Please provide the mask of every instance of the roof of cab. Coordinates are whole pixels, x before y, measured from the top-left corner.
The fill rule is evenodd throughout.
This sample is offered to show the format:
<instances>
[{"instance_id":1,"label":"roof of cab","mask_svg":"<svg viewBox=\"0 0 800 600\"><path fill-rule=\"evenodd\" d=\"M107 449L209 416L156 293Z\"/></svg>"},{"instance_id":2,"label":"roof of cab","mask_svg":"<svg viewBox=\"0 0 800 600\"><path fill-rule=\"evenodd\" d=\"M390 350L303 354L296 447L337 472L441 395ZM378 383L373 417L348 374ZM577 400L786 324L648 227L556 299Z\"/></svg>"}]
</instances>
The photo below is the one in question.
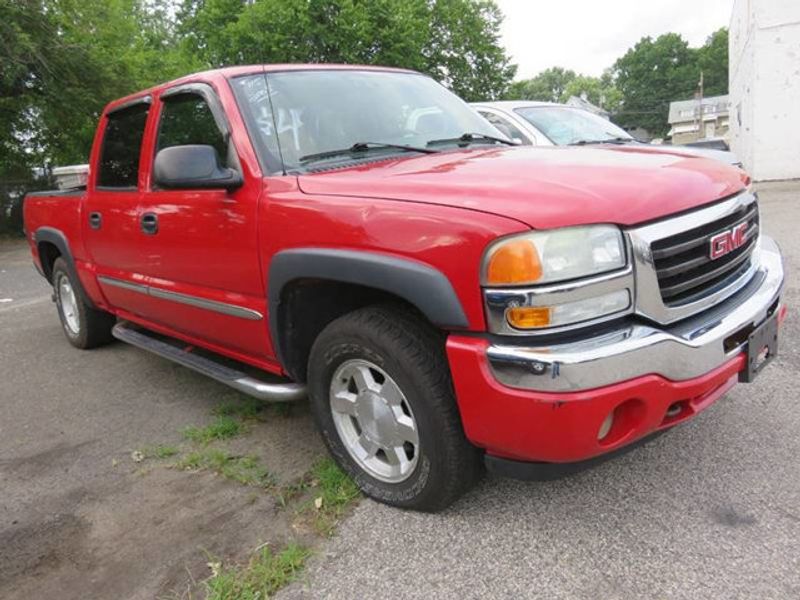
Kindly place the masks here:
<instances>
[{"instance_id":1,"label":"roof of cab","mask_svg":"<svg viewBox=\"0 0 800 600\"><path fill-rule=\"evenodd\" d=\"M233 66L193 73L174 80L156 85L109 102L105 109L104 113L131 102L167 88L182 84L222 77L228 79L244 75L267 72L304 71L319 70L349 70L372 71L384 71L402 73L418 73L415 71L401 68L367 65L333 64L315 63L295 64L287 63L285 64L268 64Z\"/></svg>"}]
</instances>

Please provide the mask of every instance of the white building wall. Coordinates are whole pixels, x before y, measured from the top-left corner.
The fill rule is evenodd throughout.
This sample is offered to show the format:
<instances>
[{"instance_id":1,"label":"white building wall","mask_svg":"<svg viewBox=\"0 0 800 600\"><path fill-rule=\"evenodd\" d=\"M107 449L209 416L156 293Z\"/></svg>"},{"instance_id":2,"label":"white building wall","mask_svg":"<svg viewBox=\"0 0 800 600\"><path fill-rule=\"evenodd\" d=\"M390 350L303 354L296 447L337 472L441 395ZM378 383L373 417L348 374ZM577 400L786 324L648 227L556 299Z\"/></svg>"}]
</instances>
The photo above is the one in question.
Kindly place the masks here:
<instances>
[{"instance_id":1,"label":"white building wall","mask_svg":"<svg viewBox=\"0 0 800 600\"><path fill-rule=\"evenodd\" d=\"M800 178L800 0L735 0L730 28L730 90L731 100L730 133L731 148L743 162L746 169L757 180Z\"/></svg>"}]
</instances>

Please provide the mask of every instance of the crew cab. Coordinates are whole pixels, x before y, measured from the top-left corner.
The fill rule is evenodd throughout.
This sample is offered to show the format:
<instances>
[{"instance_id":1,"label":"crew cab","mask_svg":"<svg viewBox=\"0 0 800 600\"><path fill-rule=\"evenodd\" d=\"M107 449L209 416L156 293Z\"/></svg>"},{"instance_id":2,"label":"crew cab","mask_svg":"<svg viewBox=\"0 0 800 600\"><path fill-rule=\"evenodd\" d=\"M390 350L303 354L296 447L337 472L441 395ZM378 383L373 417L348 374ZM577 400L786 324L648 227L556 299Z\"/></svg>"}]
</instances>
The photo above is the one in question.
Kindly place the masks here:
<instances>
[{"instance_id":1,"label":"crew cab","mask_svg":"<svg viewBox=\"0 0 800 600\"><path fill-rule=\"evenodd\" d=\"M88 350L116 338L177 362L266 401L296 402L308 396L318 428L335 459L367 495L395 506L433 511L448 505L474 482L485 465L498 473L526 478L550 477L584 465L696 416L739 381L750 381L776 355L784 276L780 249L761 229L757 199L743 171L715 161L635 146L536 148L514 144L436 81L415 72L386 68L319 65L271 65L229 68L196 74L111 102L102 114L91 153L86 188L28 195L24 207L25 226L35 265L52 286L63 331L71 345Z\"/></svg>"}]
</instances>

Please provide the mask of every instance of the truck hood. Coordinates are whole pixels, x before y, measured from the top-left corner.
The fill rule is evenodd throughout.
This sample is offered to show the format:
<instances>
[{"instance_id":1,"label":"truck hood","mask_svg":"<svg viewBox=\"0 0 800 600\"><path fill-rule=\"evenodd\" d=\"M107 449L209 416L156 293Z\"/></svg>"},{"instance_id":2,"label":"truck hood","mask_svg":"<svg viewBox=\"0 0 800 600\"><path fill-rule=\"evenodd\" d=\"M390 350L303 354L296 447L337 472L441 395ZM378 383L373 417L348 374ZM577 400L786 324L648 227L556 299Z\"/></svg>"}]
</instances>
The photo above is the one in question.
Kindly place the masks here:
<instances>
[{"instance_id":1,"label":"truck hood","mask_svg":"<svg viewBox=\"0 0 800 600\"><path fill-rule=\"evenodd\" d=\"M297 180L301 190L308 194L399 200L464 208L512 218L535 228L547 228L594 223L636 224L695 208L733 194L745 187L746 179L744 172L717 161L646 147L617 146L598 148L545 147L486 147L427 155L402 156L349 167L300 175Z\"/></svg>"}]
</instances>

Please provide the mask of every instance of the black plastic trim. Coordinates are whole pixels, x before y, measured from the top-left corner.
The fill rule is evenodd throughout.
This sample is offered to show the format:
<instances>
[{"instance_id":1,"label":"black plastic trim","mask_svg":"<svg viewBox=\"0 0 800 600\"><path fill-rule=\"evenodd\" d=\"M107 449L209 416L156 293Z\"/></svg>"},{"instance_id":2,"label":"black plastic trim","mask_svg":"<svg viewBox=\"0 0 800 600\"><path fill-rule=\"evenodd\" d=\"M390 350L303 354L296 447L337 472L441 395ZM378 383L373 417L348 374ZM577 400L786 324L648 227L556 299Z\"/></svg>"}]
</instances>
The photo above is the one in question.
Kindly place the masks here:
<instances>
[{"instance_id":1,"label":"black plastic trim","mask_svg":"<svg viewBox=\"0 0 800 600\"><path fill-rule=\"evenodd\" d=\"M525 481L552 481L580 473L600 465L610 460L621 456L646 444L655 439L668 430L661 430L644 437L618 449L583 461L563 463L528 462L502 458L485 454L484 459L487 470L495 475Z\"/></svg>"},{"instance_id":2,"label":"black plastic trim","mask_svg":"<svg viewBox=\"0 0 800 600\"><path fill-rule=\"evenodd\" d=\"M181 95L190 94L200 95L205 100L209 107L216 123L226 142L229 143L231 131L225 112L214 88L210 84L204 83L196 82L194 83L181 84L168 89L161 93L160 98L162 102L168 102L170 98Z\"/></svg>"},{"instance_id":3,"label":"black plastic trim","mask_svg":"<svg viewBox=\"0 0 800 600\"><path fill-rule=\"evenodd\" d=\"M410 260L397 258L370 252L314 248L299 248L279 252L273 258L270 265L267 285L268 293L268 310L271 332L275 348L280 358L286 355L280 347L280 338L278 334L280 306L285 286L293 280L310 279L320 279L365 286L391 293L404 299L421 311L432 323L445 328L468 328L468 321L457 295L450 282L443 273L427 265Z\"/></svg>"},{"instance_id":4,"label":"black plastic trim","mask_svg":"<svg viewBox=\"0 0 800 600\"><path fill-rule=\"evenodd\" d=\"M60 254L65 260L70 277L80 293L81 297L88 306L94 309L95 305L86 293L81 284L70 249L66 236L60 230L49 227L41 227L36 230L34 238L38 250L39 244L44 242L51 243L58 249ZM51 279L52 275L48 276L42 268L42 274L52 283Z\"/></svg>"},{"instance_id":5,"label":"black plastic trim","mask_svg":"<svg viewBox=\"0 0 800 600\"><path fill-rule=\"evenodd\" d=\"M105 115L107 117L116 113L121 112L141 104L152 105L152 96L148 94L143 96L136 97L122 103L106 111Z\"/></svg>"}]
</instances>

